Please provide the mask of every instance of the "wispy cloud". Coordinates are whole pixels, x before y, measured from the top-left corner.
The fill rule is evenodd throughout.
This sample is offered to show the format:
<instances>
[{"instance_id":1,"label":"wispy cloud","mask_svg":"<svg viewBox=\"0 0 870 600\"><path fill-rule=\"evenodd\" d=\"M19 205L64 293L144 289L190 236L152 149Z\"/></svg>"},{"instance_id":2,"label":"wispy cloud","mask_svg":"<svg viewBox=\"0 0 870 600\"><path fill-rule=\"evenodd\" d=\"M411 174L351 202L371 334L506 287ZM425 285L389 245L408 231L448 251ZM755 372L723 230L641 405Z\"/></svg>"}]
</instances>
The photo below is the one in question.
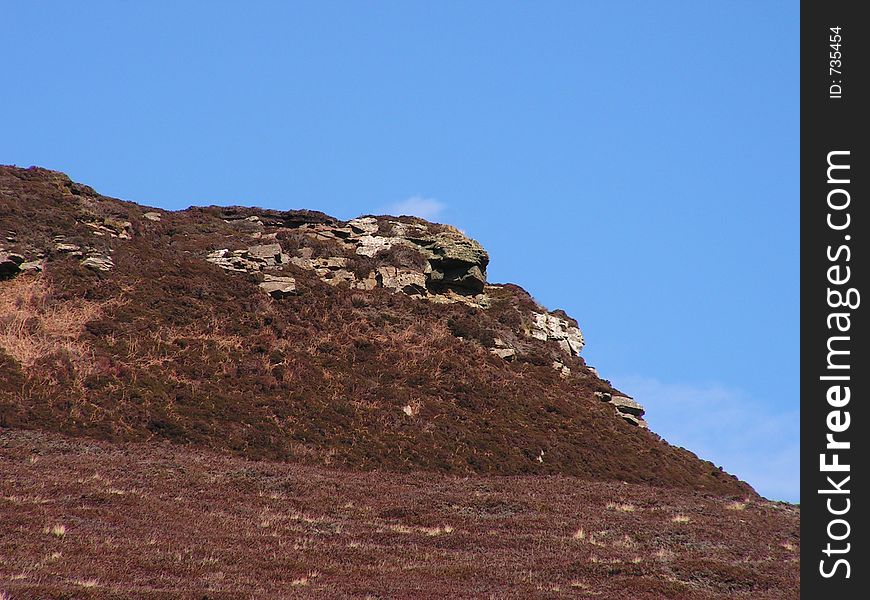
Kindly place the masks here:
<instances>
[{"instance_id":1,"label":"wispy cloud","mask_svg":"<svg viewBox=\"0 0 870 600\"><path fill-rule=\"evenodd\" d=\"M799 409L775 412L742 390L715 384L703 385L668 383L640 376L613 378L615 384L643 404L647 410L645 417L653 430L672 444L684 447L748 482L762 495L771 499L799 501Z\"/></svg>"},{"instance_id":2,"label":"wispy cloud","mask_svg":"<svg viewBox=\"0 0 870 600\"><path fill-rule=\"evenodd\" d=\"M393 204L387 207L388 213L399 216L403 215L416 216L428 220L432 220L438 217L446 207L444 203L432 198L427 198L420 195L414 195L402 201Z\"/></svg>"}]
</instances>

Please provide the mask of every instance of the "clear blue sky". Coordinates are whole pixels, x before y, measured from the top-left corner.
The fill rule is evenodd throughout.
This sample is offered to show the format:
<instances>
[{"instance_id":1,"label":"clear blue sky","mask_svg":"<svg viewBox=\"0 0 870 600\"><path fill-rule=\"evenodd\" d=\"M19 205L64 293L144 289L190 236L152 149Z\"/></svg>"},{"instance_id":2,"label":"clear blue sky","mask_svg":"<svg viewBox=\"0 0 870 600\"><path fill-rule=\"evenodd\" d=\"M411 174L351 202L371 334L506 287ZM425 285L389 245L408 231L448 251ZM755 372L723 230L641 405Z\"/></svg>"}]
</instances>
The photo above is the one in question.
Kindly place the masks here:
<instances>
[{"instance_id":1,"label":"clear blue sky","mask_svg":"<svg viewBox=\"0 0 870 600\"><path fill-rule=\"evenodd\" d=\"M549 308L563 308L578 319L587 338L586 359L607 378L646 405L653 430L738 474L770 498L798 500L799 128L798 2L598 2L13 2L3 2L0 162L58 169L106 194L166 208L218 203L318 209L342 218L404 209L459 226L486 246L491 255L490 281L520 283Z\"/></svg>"}]
</instances>

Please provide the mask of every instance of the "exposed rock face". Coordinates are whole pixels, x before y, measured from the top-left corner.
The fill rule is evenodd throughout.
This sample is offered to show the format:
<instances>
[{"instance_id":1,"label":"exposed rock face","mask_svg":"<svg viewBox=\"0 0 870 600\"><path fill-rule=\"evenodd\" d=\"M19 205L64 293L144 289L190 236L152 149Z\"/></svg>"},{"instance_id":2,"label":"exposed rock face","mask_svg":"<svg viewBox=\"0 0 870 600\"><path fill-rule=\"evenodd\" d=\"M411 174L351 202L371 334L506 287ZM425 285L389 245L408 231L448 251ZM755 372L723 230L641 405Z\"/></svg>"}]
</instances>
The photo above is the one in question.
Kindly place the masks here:
<instances>
[{"instance_id":1,"label":"exposed rock face","mask_svg":"<svg viewBox=\"0 0 870 600\"><path fill-rule=\"evenodd\" d=\"M388 250L393 247L393 242L386 237L369 235L364 235L357 238L358 244L356 250L356 254L363 256L374 257L378 252Z\"/></svg>"},{"instance_id":2,"label":"exposed rock face","mask_svg":"<svg viewBox=\"0 0 870 600\"><path fill-rule=\"evenodd\" d=\"M479 243L456 232L440 233L430 237L408 238L412 243L417 245L427 258L431 271L429 275L429 286L437 290L451 289L459 293L472 295L481 293L486 283L486 270L489 260L488 254Z\"/></svg>"},{"instance_id":3,"label":"exposed rock face","mask_svg":"<svg viewBox=\"0 0 870 600\"><path fill-rule=\"evenodd\" d=\"M313 271L326 282L335 285L345 284L352 288L366 290L382 287L437 302L462 302L482 306L488 301L483 293L489 256L481 245L450 226L437 226L421 221L408 222L379 217L361 217L344 223L325 219L281 219L279 215L243 217L234 213L231 222L243 222L251 231L252 239L274 238L278 233L269 230L275 226L280 230L293 229L313 240L330 244L335 255L314 257L310 247L299 248L292 256L285 254L279 242L254 245L238 250L220 249L209 253L205 259L227 270L241 272L255 272L281 267L286 264ZM351 257L372 258L376 263L368 273L356 273L348 268ZM390 264L392 255L412 257L415 265Z\"/></svg>"},{"instance_id":4,"label":"exposed rock face","mask_svg":"<svg viewBox=\"0 0 870 600\"><path fill-rule=\"evenodd\" d=\"M620 416L627 422L643 429L648 429L648 424L641 418L636 416L629 413L620 413L619 417Z\"/></svg>"},{"instance_id":5,"label":"exposed rock face","mask_svg":"<svg viewBox=\"0 0 870 600\"><path fill-rule=\"evenodd\" d=\"M272 244L258 245L249 247L247 251L249 256L253 261L270 266L274 266L281 262L281 255L282 253L280 244Z\"/></svg>"},{"instance_id":6,"label":"exposed rock face","mask_svg":"<svg viewBox=\"0 0 870 600\"><path fill-rule=\"evenodd\" d=\"M557 360L558 361L553 361L552 365L553 369L559 372L562 378L567 378L571 374L571 370L568 366Z\"/></svg>"},{"instance_id":7,"label":"exposed rock face","mask_svg":"<svg viewBox=\"0 0 870 600\"><path fill-rule=\"evenodd\" d=\"M351 232L346 238L348 243L356 244L355 253L362 256L375 257L378 253L388 251L397 246L403 246L419 252L427 262L421 271L425 276L424 287L436 293L449 289L465 295L476 295L481 293L486 283L486 269L489 259L488 255L481 245L452 228L434 234L426 225L419 222L408 223L392 220L382 223L373 217L363 217L347 222ZM386 286L401 290L403 286Z\"/></svg>"},{"instance_id":8,"label":"exposed rock face","mask_svg":"<svg viewBox=\"0 0 870 600\"><path fill-rule=\"evenodd\" d=\"M585 343L583 336L576 323L552 313L536 313L534 318L530 335L536 339L557 341L567 354L579 355Z\"/></svg>"},{"instance_id":9,"label":"exposed rock face","mask_svg":"<svg viewBox=\"0 0 870 600\"><path fill-rule=\"evenodd\" d=\"M360 217L347 222L348 226L355 232L359 234L371 235L375 233L379 230L379 227L377 219L373 217Z\"/></svg>"},{"instance_id":10,"label":"exposed rock face","mask_svg":"<svg viewBox=\"0 0 870 600\"><path fill-rule=\"evenodd\" d=\"M390 266L377 267L377 272L375 279L379 286L403 292L409 295L422 295L426 293L426 286L427 282L425 274L406 269L401 269Z\"/></svg>"}]
</instances>

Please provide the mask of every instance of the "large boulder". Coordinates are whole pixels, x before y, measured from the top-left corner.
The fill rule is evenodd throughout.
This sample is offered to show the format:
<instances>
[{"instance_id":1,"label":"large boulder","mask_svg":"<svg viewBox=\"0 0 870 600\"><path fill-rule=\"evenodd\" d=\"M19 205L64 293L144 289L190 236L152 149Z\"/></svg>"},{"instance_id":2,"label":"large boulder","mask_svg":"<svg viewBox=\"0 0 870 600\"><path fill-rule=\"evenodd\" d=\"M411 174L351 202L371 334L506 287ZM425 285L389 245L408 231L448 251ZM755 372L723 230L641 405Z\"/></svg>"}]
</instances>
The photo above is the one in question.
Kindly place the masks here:
<instances>
[{"instance_id":1,"label":"large boulder","mask_svg":"<svg viewBox=\"0 0 870 600\"><path fill-rule=\"evenodd\" d=\"M411 242L417 245L428 261L430 267L429 278L429 287L436 291L451 289L460 293L473 295L482 293L486 282L486 270L489 260L488 252L478 242L459 233L459 231L439 233L431 236L410 238Z\"/></svg>"}]
</instances>

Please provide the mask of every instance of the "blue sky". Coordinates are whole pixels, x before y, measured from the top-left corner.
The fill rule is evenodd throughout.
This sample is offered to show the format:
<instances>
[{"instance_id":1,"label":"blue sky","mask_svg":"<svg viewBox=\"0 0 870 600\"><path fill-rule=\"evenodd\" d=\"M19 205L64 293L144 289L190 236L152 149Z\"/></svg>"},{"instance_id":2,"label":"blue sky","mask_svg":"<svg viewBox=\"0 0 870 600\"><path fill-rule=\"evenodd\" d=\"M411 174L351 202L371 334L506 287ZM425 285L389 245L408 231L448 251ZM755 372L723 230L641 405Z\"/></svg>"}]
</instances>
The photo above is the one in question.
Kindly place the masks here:
<instances>
[{"instance_id":1,"label":"blue sky","mask_svg":"<svg viewBox=\"0 0 870 600\"><path fill-rule=\"evenodd\" d=\"M766 497L798 501L799 129L798 2L614 2L591 2L64 2L5 2L0 50L4 58L0 163L56 168L106 194L166 208L227 203L318 209L345 219L362 213L407 212L457 225L484 244L491 254L490 281L520 283L549 308L563 308L578 319L588 341L584 355L607 379L645 404L652 429L749 481Z\"/></svg>"}]
</instances>

